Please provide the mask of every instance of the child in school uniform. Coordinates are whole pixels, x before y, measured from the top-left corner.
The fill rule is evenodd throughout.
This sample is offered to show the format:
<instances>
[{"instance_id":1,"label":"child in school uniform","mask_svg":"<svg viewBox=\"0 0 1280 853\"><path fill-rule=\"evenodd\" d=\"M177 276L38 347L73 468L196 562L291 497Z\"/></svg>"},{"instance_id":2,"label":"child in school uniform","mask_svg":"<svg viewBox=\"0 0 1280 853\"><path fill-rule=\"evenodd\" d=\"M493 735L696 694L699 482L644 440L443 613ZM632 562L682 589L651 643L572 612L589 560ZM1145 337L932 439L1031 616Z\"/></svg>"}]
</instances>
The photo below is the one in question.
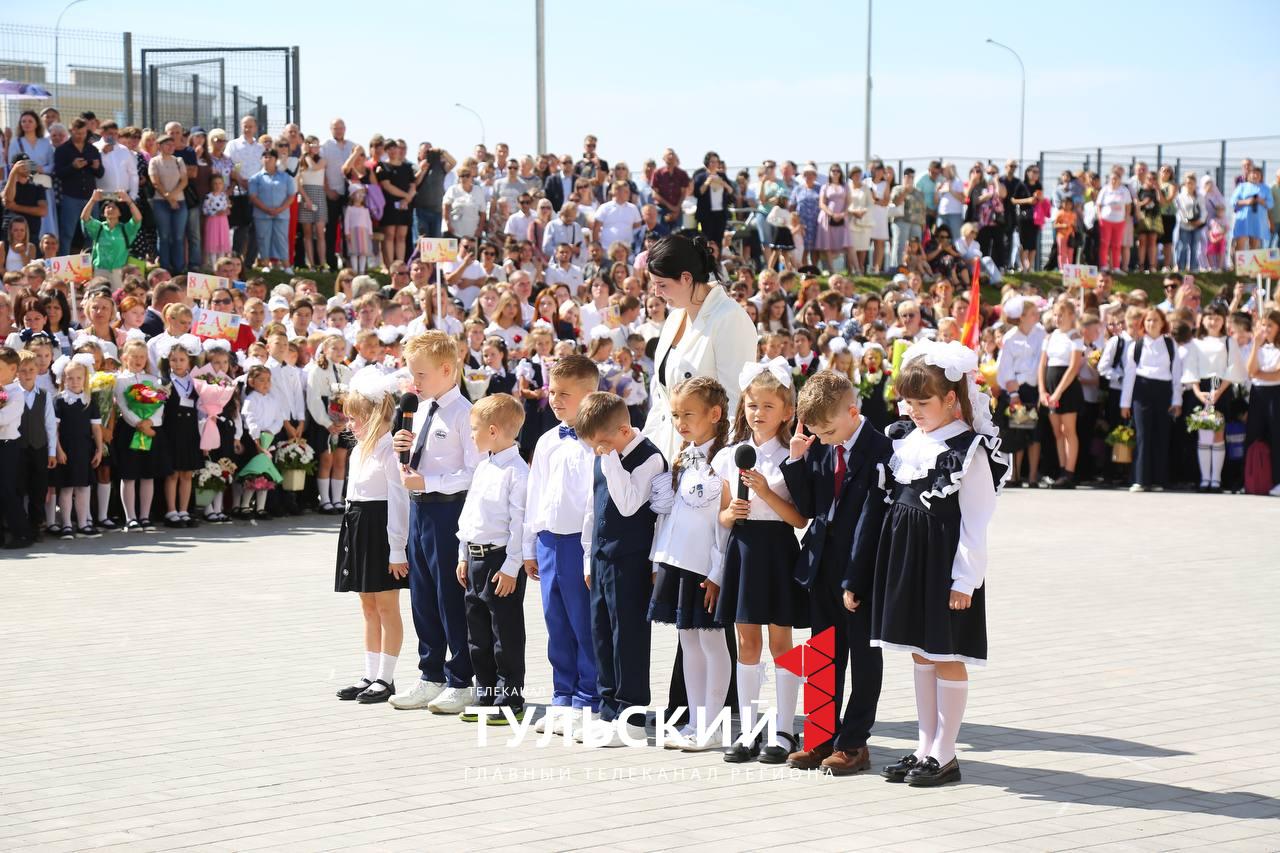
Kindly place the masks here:
<instances>
[{"instance_id":1,"label":"child in school uniform","mask_svg":"<svg viewBox=\"0 0 1280 853\"><path fill-rule=\"evenodd\" d=\"M93 469L102 457L103 445L100 415L88 392L89 375L95 363L94 357L87 353L79 353L69 358L63 357L65 363L61 370L62 390L54 400L54 410L58 425L57 444L58 466L53 473L53 484L57 490L61 519L58 535L64 540L73 540L77 533L84 538L98 538L101 534L94 525L90 512L90 485L94 482ZM72 527L73 503L79 528Z\"/></svg>"},{"instance_id":2,"label":"child in school uniform","mask_svg":"<svg viewBox=\"0 0 1280 853\"><path fill-rule=\"evenodd\" d=\"M214 416L220 445L206 452L208 459L220 463L225 460L236 464L242 453L243 420L240 412L241 402L239 389L230 398L219 413ZM232 379L231 343L220 339L209 339L203 342L205 364L201 371L223 379ZM205 521L217 524L231 523L232 519L224 510L226 489L217 489L212 501L205 510ZM201 410L199 414L201 429L207 416Z\"/></svg>"},{"instance_id":3,"label":"child in school uniform","mask_svg":"<svg viewBox=\"0 0 1280 853\"><path fill-rule=\"evenodd\" d=\"M164 421L155 450L159 452L166 471L164 486L167 508L164 525L171 528L189 528L199 526L187 510L191 498L193 473L204 465L204 459L200 446L197 397L192 371L199 366L198 358L204 352L200 340L188 333L172 339L154 351L159 363L161 377L169 387L169 395L164 404Z\"/></svg>"},{"instance_id":4,"label":"child in school uniform","mask_svg":"<svg viewBox=\"0 0 1280 853\"><path fill-rule=\"evenodd\" d=\"M882 677L882 655L870 645L871 625L868 601L871 595L874 560L884 507L880 475L892 452L889 440L862 415L852 384L845 375L822 370L807 381L797 400L797 428L781 471L793 502L802 516L813 520L803 539L800 559L796 563L796 579L809 591L812 632L814 636L834 627L834 739L821 744L808 744L788 756L788 765L800 769L819 769L836 776L851 775L871 768L867 741L876 716ZM847 701L843 698L846 674L851 675L851 689Z\"/></svg>"},{"instance_id":5,"label":"child in school uniform","mask_svg":"<svg viewBox=\"0 0 1280 853\"><path fill-rule=\"evenodd\" d=\"M527 459L531 458L538 439L555 424L555 418L547 403L547 373L552 362L550 353L555 342L553 332L547 326L536 326L528 333L532 354L517 365L515 373L517 378L517 394L524 402L525 417L519 440L521 455Z\"/></svg>"},{"instance_id":6,"label":"child in school uniform","mask_svg":"<svg viewBox=\"0 0 1280 853\"><path fill-rule=\"evenodd\" d=\"M600 696L600 722L608 731L590 740L593 745L616 746L646 741L643 719L637 723L621 716L626 707L646 707L650 701L650 624L646 616L651 589L651 552L657 516L650 503L654 478L665 477L666 463L657 447L632 426L625 400L608 392L589 393L579 408L575 427L581 440L594 451L592 498L587 505L582 537L584 578L590 590L592 630Z\"/></svg>"},{"instance_id":7,"label":"child in school uniform","mask_svg":"<svg viewBox=\"0 0 1280 853\"><path fill-rule=\"evenodd\" d=\"M1268 495L1280 497L1280 311L1273 309L1264 314L1260 320L1246 364L1250 381L1249 414L1246 437L1246 451L1255 442L1261 441L1269 443L1271 464L1271 488Z\"/></svg>"},{"instance_id":8,"label":"child in school uniform","mask_svg":"<svg viewBox=\"0 0 1280 853\"><path fill-rule=\"evenodd\" d=\"M457 580L464 588L469 655L476 675L476 704L481 707L508 707L511 718L501 714L485 718L488 725L504 725L524 718L525 630L522 603L527 582L522 563L523 530L528 481L528 466L520 456L515 441L524 419L523 406L512 396L496 393L474 404L469 415L471 433L478 452L485 455L478 464L459 519ZM459 717L465 722L477 722L479 715L463 711Z\"/></svg>"},{"instance_id":9,"label":"child in school uniform","mask_svg":"<svg viewBox=\"0 0 1280 853\"><path fill-rule=\"evenodd\" d=\"M349 495L339 535L335 575L335 592L355 592L359 595L364 621L365 671L358 683L338 690L337 699L364 704L385 703L395 692L394 672L404 634L399 602L399 591L408 587L409 566L407 556L408 496L401 482L399 460L392 448L391 424L395 410L394 381L373 371L366 371L353 381L343 401L343 410L350 419L358 443L353 453Z\"/></svg>"},{"instance_id":10,"label":"child in school uniform","mask_svg":"<svg viewBox=\"0 0 1280 853\"><path fill-rule=\"evenodd\" d=\"M154 491L154 478L163 472L163 462L156 450L154 440L163 422L163 407L148 418L141 418L131 410L126 400L126 393L135 384L148 383L159 389L163 384L158 376L147 372L148 352L143 340L134 338L125 342L120 351L121 369L116 375L115 395L117 414L115 421L111 450L113 470L120 482L120 494L126 521L123 531L155 531L150 515ZM137 431L153 438L152 447L148 450L134 449L130 446Z\"/></svg>"},{"instance_id":11,"label":"child in school uniform","mask_svg":"<svg viewBox=\"0 0 1280 853\"><path fill-rule=\"evenodd\" d=\"M660 519L650 559L657 564L648 615L651 621L676 625L679 638L689 717L678 738L664 740L664 747L696 752L710 748L706 727L716 710L723 706L731 678L731 660L724 632L724 622L717 618L716 606L723 575L726 533L717 518L728 502L720 475L715 472L710 463L727 442L729 429L728 397L723 387L711 377L693 377L672 388L672 419L683 443L672 468L672 485L676 496L669 513Z\"/></svg>"},{"instance_id":12,"label":"child in school uniform","mask_svg":"<svg viewBox=\"0 0 1280 853\"><path fill-rule=\"evenodd\" d=\"M1176 344L1168 334L1169 326L1165 313L1156 308L1150 308L1144 313L1143 326L1144 334L1126 349L1124 382L1121 398L1121 416L1127 420L1132 413L1136 443L1132 468L1133 483L1130 492L1162 491L1168 478L1171 436L1173 421L1181 411L1183 368Z\"/></svg>"},{"instance_id":13,"label":"child in school uniform","mask_svg":"<svg viewBox=\"0 0 1280 853\"><path fill-rule=\"evenodd\" d=\"M8 346L0 346L0 416L0 470L16 472L22 464L22 451L19 445L20 424L25 412L25 397L23 389L17 380L20 359L19 352ZM17 488L2 488L0 492L0 509L7 539L3 547L7 550L23 549L33 544L34 538L22 504L22 498Z\"/></svg>"},{"instance_id":14,"label":"child in school uniform","mask_svg":"<svg viewBox=\"0 0 1280 853\"><path fill-rule=\"evenodd\" d=\"M809 627L809 596L794 578L800 548L795 532L808 523L792 502L781 469L789 454L790 424L794 414L793 367L784 359L744 365L739 378L740 396L733 429L735 443L721 450L711 462L723 482L720 524L729 531L722 588L717 604L717 619L736 626L738 657L736 679L742 737L724 756L725 762L740 763L759 759L762 764L782 764L800 745L793 732L800 677L778 666L774 668L777 697L776 739L762 745L759 738L746 737L754 728L764 667L760 659L763 644L762 627L767 624L770 652L775 659L793 648L792 627ZM735 455L742 445L753 449L756 463L739 471ZM739 480L750 489L748 500L735 497Z\"/></svg>"},{"instance_id":15,"label":"child in school uniform","mask_svg":"<svg viewBox=\"0 0 1280 853\"><path fill-rule=\"evenodd\" d=\"M410 587L413 621L418 638L420 678L411 690L394 695L389 703L396 709L427 709L436 714L457 714L474 702L473 671L467 641L464 593L456 578L458 520L480 456L470 432L470 405L457 388L458 342L446 333L430 329L405 341L404 355L421 403L413 419L413 430L402 429L393 436L396 453L410 452L409 466L402 466L401 476L410 498L408 509Z\"/></svg>"},{"instance_id":16,"label":"child in school uniform","mask_svg":"<svg viewBox=\"0 0 1280 853\"><path fill-rule=\"evenodd\" d=\"M278 325L267 337L268 355L264 365L271 371L271 392L283 414L281 428L283 432L282 440L305 439L306 409L303 371L294 364L296 357L291 357L288 334ZM275 515L298 515L303 511L294 492L274 489L275 501L269 500Z\"/></svg>"},{"instance_id":17,"label":"child in school uniform","mask_svg":"<svg viewBox=\"0 0 1280 853\"><path fill-rule=\"evenodd\" d=\"M506 342L500 336L493 335L486 337L482 350L486 373L490 376L485 396L499 393L512 395L516 385L516 375L508 369L508 350Z\"/></svg>"},{"instance_id":18,"label":"child in school uniform","mask_svg":"<svg viewBox=\"0 0 1280 853\"><path fill-rule=\"evenodd\" d=\"M995 500L1012 470L990 418L989 400L976 386L977 355L960 343L917 342L904 354L895 387L898 398L906 403L910 420L900 421L887 428L894 450L885 477L888 505L875 558L874 590L871 602L872 644L879 648L912 652L918 721L918 749L882 769L884 779L929 788L961 780L956 743L968 696L967 664L986 665L985 584L987 527L995 510Z\"/></svg>"},{"instance_id":19,"label":"child in school uniform","mask_svg":"<svg viewBox=\"0 0 1280 853\"><path fill-rule=\"evenodd\" d=\"M25 498L25 510L30 528L38 539L46 521L45 511L49 480L49 470L56 464L57 442L57 423L54 411L54 395L37 384L38 360L35 352L25 349L20 352L17 377L24 406L24 411L19 424L18 444L20 451L19 463L13 470L13 482L5 487L16 489L21 499Z\"/></svg>"},{"instance_id":20,"label":"child in school uniform","mask_svg":"<svg viewBox=\"0 0 1280 853\"><path fill-rule=\"evenodd\" d=\"M245 377L245 395L242 410L244 431L249 441L243 442L244 450L237 476L243 486L237 516L247 519L267 520L271 517L267 510L267 499L270 489L256 489L249 485L261 476L278 485L284 480L272 461L271 448L284 423L286 413L279 398L271 394L273 378L270 369L260 363L250 367Z\"/></svg>"},{"instance_id":21,"label":"child in school uniform","mask_svg":"<svg viewBox=\"0 0 1280 853\"><path fill-rule=\"evenodd\" d=\"M347 345L340 333L331 329L322 334L323 340L317 348L315 356L305 369L305 397L308 416L307 440L317 455L316 481L319 500L319 511L323 514L338 514L342 509L348 453L352 446L352 436L342 423L335 422L331 407L352 378L352 370L343 363Z\"/></svg>"},{"instance_id":22,"label":"child in school uniform","mask_svg":"<svg viewBox=\"0 0 1280 853\"><path fill-rule=\"evenodd\" d=\"M590 721L599 707L599 699L589 592L583 576L582 536L587 505L592 493L593 454L580 440L574 428L583 399L598 388L599 374L595 364L585 356L574 354L559 358L549 372L549 405L560 426L547 432L538 440L530 466L523 547L525 572L539 583L548 636L548 656L551 664L553 685L552 707L535 725L537 731L575 735L584 720L562 710L570 707Z\"/></svg>"}]
</instances>

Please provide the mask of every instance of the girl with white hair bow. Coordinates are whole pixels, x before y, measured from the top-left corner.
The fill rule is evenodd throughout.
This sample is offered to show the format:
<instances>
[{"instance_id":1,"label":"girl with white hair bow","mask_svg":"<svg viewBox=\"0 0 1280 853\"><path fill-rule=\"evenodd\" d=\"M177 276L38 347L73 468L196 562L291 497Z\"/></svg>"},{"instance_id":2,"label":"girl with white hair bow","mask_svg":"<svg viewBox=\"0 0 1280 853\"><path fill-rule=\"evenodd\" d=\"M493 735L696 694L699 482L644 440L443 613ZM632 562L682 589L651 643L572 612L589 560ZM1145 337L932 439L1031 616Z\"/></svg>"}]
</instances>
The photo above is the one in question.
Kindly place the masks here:
<instances>
[{"instance_id":1,"label":"girl with white hair bow","mask_svg":"<svg viewBox=\"0 0 1280 853\"><path fill-rule=\"evenodd\" d=\"M77 533L84 538L100 537L90 514L90 488L94 481L93 469L99 464L103 454L103 436L99 412L89 394L89 378L94 368L95 358L91 353L81 353L70 357L63 355L53 364L53 373L60 378L62 390L54 400L54 413L58 423L56 457L58 466L53 473L52 484L58 491L57 504L61 511L60 524L52 524L48 534L67 541L76 538ZM73 505L79 528L72 526Z\"/></svg>"}]
</instances>

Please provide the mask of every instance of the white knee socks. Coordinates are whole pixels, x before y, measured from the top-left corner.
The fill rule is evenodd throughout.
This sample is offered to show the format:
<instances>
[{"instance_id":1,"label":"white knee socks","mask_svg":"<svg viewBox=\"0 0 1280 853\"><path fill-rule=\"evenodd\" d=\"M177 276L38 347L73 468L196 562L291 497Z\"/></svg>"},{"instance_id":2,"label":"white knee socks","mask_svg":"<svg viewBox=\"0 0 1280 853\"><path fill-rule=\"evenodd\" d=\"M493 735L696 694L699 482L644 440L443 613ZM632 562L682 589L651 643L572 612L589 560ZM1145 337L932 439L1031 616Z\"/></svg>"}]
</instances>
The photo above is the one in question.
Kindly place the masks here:
<instances>
[{"instance_id":1,"label":"white knee socks","mask_svg":"<svg viewBox=\"0 0 1280 853\"><path fill-rule=\"evenodd\" d=\"M703 705L706 710L705 715L708 725L724 705L732 675L732 661L728 651L723 629L697 631L698 637L706 663L706 679L704 689Z\"/></svg>"},{"instance_id":2,"label":"white knee socks","mask_svg":"<svg viewBox=\"0 0 1280 853\"><path fill-rule=\"evenodd\" d=\"M366 650L364 654L365 660L364 678L371 682L377 678L380 664L380 652Z\"/></svg>"},{"instance_id":3,"label":"white knee socks","mask_svg":"<svg viewBox=\"0 0 1280 853\"><path fill-rule=\"evenodd\" d=\"M265 511L268 495L268 490L259 490L252 493L256 502L256 508L259 513Z\"/></svg>"},{"instance_id":4,"label":"white knee socks","mask_svg":"<svg viewBox=\"0 0 1280 853\"><path fill-rule=\"evenodd\" d=\"M938 709L937 728L930 753L941 765L945 765L956 756L956 744L967 701L968 681L952 681L937 679L937 703Z\"/></svg>"},{"instance_id":5,"label":"white knee socks","mask_svg":"<svg viewBox=\"0 0 1280 853\"><path fill-rule=\"evenodd\" d=\"M1226 454L1225 443L1221 442L1216 442L1211 445L1210 451L1211 455L1210 480L1210 486L1215 488L1221 486L1221 478Z\"/></svg>"},{"instance_id":6,"label":"white knee socks","mask_svg":"<svg viewBox=\"0 0 1280 853\"><path fill-rule=\"evenodd\" d=\"M701 632L695 629L682 629L677 631L682 653L682 662L685 681L689 722L681 732L686 733L694 730L698 723L699 710L705 708L705 687L707 679L707 663L704 658L698 636Z\"/></svg>"},{"instance_id":7,"label":"white knee socks","mask_svg":"<svg viewBox=\"0 0 1280 853\"><path fill-rule=\"evenodd\" d=\"M397 661L397 656L383 653L379 655L380 660L377 678L389 684L394 683L394 674Z\"/></svg>"},{"instance_id":8,"label":"white knee socks","mask_svg":"<svg viewBox=\"0 0 1280 853\"><path fill-rule=\"evenodd\" d=\"M789 671L775 665L774 671L777 711L777 730L780 732L795 733L795 716L801 681L800 677Z\"/></svg>"},{"instance_id":9,"label":"white knee socks","mask_svg":"<svg viewBox=\"0 0 1280 853\"><path fill-rule=\"evenodd\" d=\"M330 479L317 477L316 482L318 495L321 506L331 503L329 492L330 484Z\"/></svg>"},{"instance_id":10,"label":"white knee socks","mask_svg":"<svg viewBox=\"0 0 1280 853\"><path fill-rule=\"evenodd\" d=\"M345 479L337 478L330 479L330 495L329 499L333 505L343 506L344 502L343 494L345 483Z\"/></svg>"},{"instance_id":11,"label":"white knee socks","mask_svg":"<svg viewBox=\"0 0 1280 853\"><path fill-rule=\"evenodd\" d=\"M932 664L914 664L914 681L918 720L918 742L915 754L916 758L922 760L929 755L933 745L935 732L938 726L938 682L936 678L936 667Z\"/></svg>"},{"instance_id":12,"label":"white knee socks","mask_svg":"<svg viewBox=\"0 0 1280 853\"><path fill-rule=\"evenodd\" d=\"M111 489L111 483L96 483L96 494L98 506L97 517L99 521L103 521L107 520L110 501Z\"/></svg>"},{"instance_id":13,"label":"white knee socks","mask_svg":"<svg viewBox=\"0 0 1280 853\"><path fill-rule=\"evenodd\" d=\"M759 663L755 664L737 663L736 668L737 680L736 685L742 736L746 737L754 728L756 719L756 709L759 698L761 685L763 678L763 665Z\"/></svg>"},{"instance_id":14,"label":"white knee socks","mask_svg":"<svg viewBox=\"0 0 1280 853\"><path fill-rule=\"evenodd\" d=\"M75 487L73 490L73 497L77 521L81 527L89 526L93 525L90 513L90 488L86 486L84 487Z\"/></svg>"},{"instance_id":15,"label":"white knee socks","mask_svg":"<svg viewBox=\"0 0 1280 853\"><path fill-rule=\"evenodd\" d=\"M136 485L136 480L120 480L120 495L123 506L124 515L127 522L135 519Z\"/></svg>"},{"instance_id":16,"label":"white knee socks","mask_svg":"<svg viewBox=\"0 0 1280 853\"><path fill-rule=\"evenodd\" d=\"M1203 437L1204 431L1201 431L1201 438L1198 444L1197 452L1200 474L1200 486L1205 487L1209 486L1212 480L1212 441L1206 441Z\"/></svg>"}]
</instances>

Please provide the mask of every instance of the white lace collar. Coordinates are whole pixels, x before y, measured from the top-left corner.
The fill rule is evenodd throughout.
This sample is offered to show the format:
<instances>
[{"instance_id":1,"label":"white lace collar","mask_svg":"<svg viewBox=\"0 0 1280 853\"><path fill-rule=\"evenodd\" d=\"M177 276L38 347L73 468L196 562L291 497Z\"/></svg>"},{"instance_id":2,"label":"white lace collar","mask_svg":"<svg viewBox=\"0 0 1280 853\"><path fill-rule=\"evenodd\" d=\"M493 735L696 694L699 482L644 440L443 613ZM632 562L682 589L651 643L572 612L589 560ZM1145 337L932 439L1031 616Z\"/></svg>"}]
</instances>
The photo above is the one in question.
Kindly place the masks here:
<instances>
[{"instance_id":1,"label":"white lace collar","mask_svg":"<svg viewBox=\"0 0 1280 853\"><path fill-rule=\"evenodd\" d=\"M893 441L893 455L890 461L890 468L896 481L902 484L909 484L922 478L935 467L938 456L947 448L947 441L969 430L968 425L962 419L958 419L929 433L918 428L913 430L904 438Z\"/></svg>"}]
</instances>

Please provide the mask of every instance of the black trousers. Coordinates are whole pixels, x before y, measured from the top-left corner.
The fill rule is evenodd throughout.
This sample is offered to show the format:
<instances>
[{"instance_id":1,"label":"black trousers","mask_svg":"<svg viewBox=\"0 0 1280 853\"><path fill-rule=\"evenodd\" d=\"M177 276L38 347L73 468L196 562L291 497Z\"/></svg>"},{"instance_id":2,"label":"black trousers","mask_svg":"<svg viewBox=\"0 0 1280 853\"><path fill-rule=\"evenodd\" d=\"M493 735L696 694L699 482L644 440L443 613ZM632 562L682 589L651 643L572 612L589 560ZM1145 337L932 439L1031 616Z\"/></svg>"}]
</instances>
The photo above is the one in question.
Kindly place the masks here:
<instances>
[{"instance_id":1,"label":"black trousers","mask_svg":"<svg viewBox=\"0 0 1280 853\"><path fill-rule=\"evenodd\" d=\"M590 595L592 636L597 669L597 682L601 699L600 716L607 721L617 718L625 708L632 706L646 707L650 702L650 649L651 625L647 618L647 610L652 591L651 564L645 553L608 560L593 560Z\"/></svg>"},{"instance_id":2,"label":"black trousers","mask_svg":"<svg viewBox=\"0 0 1280 853\"><path fill-rule=\"evenodd\" d=\"M1076 471L1077 479L1090 479L1098 473L1099 459L1093 455L1094 431L1099 415L1099 403L1086 401L1082 410L1078 413L1076 425L1076 437L1078 444L1078 453Z\"/></svg>"},{"instance_id":3,"label":"black trousers","mask_svg":"<svg viewBox=\"0 0 1280 853\"><path fill-rule=\"evenodd\" d=\"M1165 486L1168 478L1168 467L1173 419L1169 411L1172 399L1172 389L1170 381L1149 379L1139 376L1135 380L1131 405L1136 443L1132 475L1133 483L1145 486Z\"/></svg>"},{"instance_id":4,"label":"black trousers","mask_svg":"<svg viewBox=\"0 0 1280 853\"><path fill-rule=\"evenodd\" d=\"M1262 386L1254 384L1250 390L1248 419L1246 425L1246 453L1250 445L1259 440L1267 442L1271 450L1272 484L1280 484L1280 386Z\"/></svg>"},{"instance_id":5,"label":"black trousers","mask_svg":"<svg viewBox=\"0 0 1280 853\"><path fill-rule=\"evenodd\" d=\"M338 241L339 224L342 220L347 202L346 194L341 194L335 199L326 199L327 225L325 233L325 241L326 261L331 269L337 270L338 256L342 254L341 247Z\"/></svg>"},{"instance_id":6,"label":"black trousers","mask_svg":"<svg viewBox=\"0 0 1280 853\"><path fill-rule=\"evenodd\" d=\"M15 483L19 501L26 500L25 515L31 530L38 530L44 524L44 509L49 480L48 458L49 454L47 447L31 448L33 447L19 448L19 463L16 467L17 476Z\"/></svg>"},{"instance_id":7,"label":"black trousers","mask_svg":"<svg viewBox=\"0 0 1280 853\"><path fill-rule=\"evenodd\" d=\"M871 602L863 600L856 612L849 612L843 605L843 590L840 585L844 568L824 558L811 592L812 634L816 636L829 628L834 628L834 677L835 685L834 700L837 723L834 746L837 750L856 750L866 745L875 720L882 682L883 664L881 648L870 646ZM850 675L851 687L847 702L843 698L847 671Z\"/></svg>"},{"instance_id":8,"label":"black trousers","mask_svg":"<svg viewBox=\"0 0 1280 853\"><path fill-rule=\"evenodd\" d=\"M31 531L23 505L23 492L18 488L0 488L0 516L10 539L28 539L31 535ZM15 484L24 468L24 450L18 446L18 440L0 440L0 471L15 472L14 480Z\"/></svg>"},{"instance_id":9,"label":"black trousers","mask_svg":"<svg viewBox=\"0 0 1280 853\"><path fill-rule=\"evenodd\" d=\"M476 679L477 704L522 708L525 673L525 654L526 636L523 612L523 602L527 578L522 568L516 576L516 589L504 598L496 595L494 579L506 559L506 548L488 552L480 561L470 557L464 602L469 652Z\"/></svg>"},{"instance_id":10,"label":"black trousers","mask_svg":"<svg viewBox=\"0 0 1280 853\"><path fill-rule=\"evenodd\" d=\"M723 246L725 239L725 232L728 220L728 210L722 210L699 214L697 221L705 239L710 242L714 242L719 246Z\"/></svg>"}]
</instances>

